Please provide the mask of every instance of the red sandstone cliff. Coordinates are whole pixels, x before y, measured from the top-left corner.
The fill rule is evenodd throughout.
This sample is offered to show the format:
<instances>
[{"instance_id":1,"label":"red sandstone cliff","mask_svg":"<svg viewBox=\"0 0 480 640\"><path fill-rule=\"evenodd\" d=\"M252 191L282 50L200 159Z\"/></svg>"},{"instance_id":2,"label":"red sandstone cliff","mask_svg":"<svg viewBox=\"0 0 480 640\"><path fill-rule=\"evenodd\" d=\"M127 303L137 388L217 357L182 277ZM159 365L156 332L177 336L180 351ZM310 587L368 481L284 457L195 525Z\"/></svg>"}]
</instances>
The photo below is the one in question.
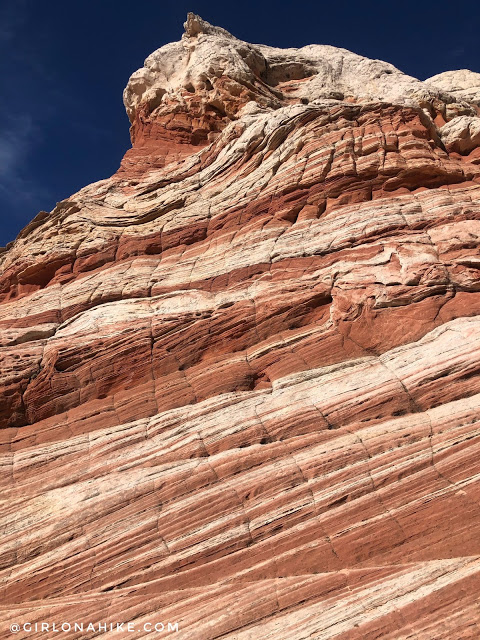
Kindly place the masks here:
<instances>
[{"instance_id":1,"label":"red sandstone cliff","mask_svg":"<svg viewBox=\"0 0 480 640\"><path fill-rule=\"evenodd\" d=\"M2 462L1 622L82 621L179 621L178 639L455 640L480 637L480 465L480 277L480 75L465 71L442 73L424 84L389 65L324 45L285 50L245 43L190 14L182 41L160 48L130 80L123 98L131 121L132 145L115 176L86 187L49 213L40 213L0 255L0 407ZM101 637L159 637L142 631ZM61 637L100 637L71 631Z\"/></svg>"}]
</instances>

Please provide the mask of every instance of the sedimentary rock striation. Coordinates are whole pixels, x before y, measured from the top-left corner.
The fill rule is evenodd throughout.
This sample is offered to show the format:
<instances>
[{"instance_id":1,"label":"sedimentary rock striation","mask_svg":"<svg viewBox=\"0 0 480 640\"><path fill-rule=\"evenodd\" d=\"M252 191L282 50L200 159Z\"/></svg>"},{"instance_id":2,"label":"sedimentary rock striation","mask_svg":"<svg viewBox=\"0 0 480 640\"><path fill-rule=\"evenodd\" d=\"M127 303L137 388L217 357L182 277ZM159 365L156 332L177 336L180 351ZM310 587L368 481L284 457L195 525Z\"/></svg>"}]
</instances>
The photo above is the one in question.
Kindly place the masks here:
<instances>
[{"instance_id":1,"label":"sedimentary rock striation","mask_svg":"<svg viewBox=\"0 0 480 640\"><path fill-rule=\"evenodd\" d=\"M2 475L1 622L134 622L138 631L114 637L159 637L142 626L145 622L179 622L176 638L235 639L455 640L479 637L480 537L480 255L480 74L450 71L420 83L388 64L325 45L284 50L245 43L189 13L183 38L154 52L130 80L123 96L131 124L132 145L115 176L86 187L48 213L42 211L0 255L0 357ZM63 637L112 637L111 632L71 631Z\"/></svg>"}]
</instances>

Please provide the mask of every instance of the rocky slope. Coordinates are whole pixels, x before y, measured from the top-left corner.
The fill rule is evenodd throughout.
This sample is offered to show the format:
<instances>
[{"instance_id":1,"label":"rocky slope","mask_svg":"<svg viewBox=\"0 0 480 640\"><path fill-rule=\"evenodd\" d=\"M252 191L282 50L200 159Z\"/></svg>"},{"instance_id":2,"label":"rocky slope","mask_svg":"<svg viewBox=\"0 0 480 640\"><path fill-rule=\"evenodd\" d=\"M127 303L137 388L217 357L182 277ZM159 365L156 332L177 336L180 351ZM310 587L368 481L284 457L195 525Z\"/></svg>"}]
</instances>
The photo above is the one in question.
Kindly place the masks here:
<instances>
[{"instance_id":1,"label":"rocky slope","mask_svg":"<svg viewBox=\"0 0 480 640\"><path fill-rule=\"evenodd\" d=\"M179 621L177 638L214 639L456 640L479 637L480 539L480 275L480 73L451 71L421 82L384 63L325 45L283 50L245 43L189 13L182 41L159 48L129 80L123 99L131 121L132 146L114 177L88 186L48 213L42 211L0 255L0 408L2 460L1 624L42 621L135 622L138 633L114 633L115 637L160 637L143 629L144 621ZM113 637L111 632L70 632L62 637Z\"/></svg>"}]
</instances>

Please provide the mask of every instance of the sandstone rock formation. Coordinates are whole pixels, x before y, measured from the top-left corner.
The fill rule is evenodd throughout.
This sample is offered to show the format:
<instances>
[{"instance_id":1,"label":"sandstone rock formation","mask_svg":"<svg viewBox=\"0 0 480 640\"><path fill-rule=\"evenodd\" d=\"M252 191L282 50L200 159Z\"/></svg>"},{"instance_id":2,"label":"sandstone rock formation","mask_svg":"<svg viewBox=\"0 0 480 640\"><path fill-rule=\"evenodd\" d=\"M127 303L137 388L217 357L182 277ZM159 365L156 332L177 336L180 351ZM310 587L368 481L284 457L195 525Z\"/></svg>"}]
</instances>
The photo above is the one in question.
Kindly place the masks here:
<instances>
[{"instance_id":1,"label":"sandstone rock formation","mask_svg":"<svg viewBox=\"0 0 480 640\"><path fill-rule=\"evenodd\" d=\"M62 637L160 637L142 628L143 622L179 621L178 639L226 639L455 640L480 637L480 496L479 467L480 419L480 146L475 83L437 76L424 84L389 65L325 45L283 50L245 43L190 13L182 40L155 51L129 82L123 98L132 124L132 145L115 176L86 187L48 213L42 211L0 255L2 510L1 623L135 621L139 633L69 632Z\"/></svg>"},{"instance_id":2,"label":"sandstone rock formation","mask_svg":"<svg viewBox=\"0 0 480 640\"><path fill-rule=\"evenodd\" d=\"M430 84L437 88L448 92L456 97L473 103L480 107L480 73L476 73L466 69L461 70L447 71L434 76L426 80L426 83Z\"/></svg>"}]
</instances>

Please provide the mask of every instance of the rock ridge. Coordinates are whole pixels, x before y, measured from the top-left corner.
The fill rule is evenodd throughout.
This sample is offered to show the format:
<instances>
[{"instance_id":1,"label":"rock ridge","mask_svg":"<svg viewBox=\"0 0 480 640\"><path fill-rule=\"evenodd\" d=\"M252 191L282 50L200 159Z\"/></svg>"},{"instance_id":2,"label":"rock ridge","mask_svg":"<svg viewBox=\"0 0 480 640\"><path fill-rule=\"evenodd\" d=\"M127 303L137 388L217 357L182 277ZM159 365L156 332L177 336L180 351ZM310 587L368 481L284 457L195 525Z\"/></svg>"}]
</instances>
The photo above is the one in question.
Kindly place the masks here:
<instances>
[{"instance_id":1,"label":"rock ridge","mask_svg":"<svg viewBox=\"0 0 480 640\"><path fill-rule=\"evenodd\" d=\"M139 637L154 637L142 625L159 617L179 623L178 638L245 640L256 638L362 640L477 640L480 623L477 596L480 585L480 258L480 147L477 75L471 71L446 72L422 82L385 63L322 44L284 50L245 42L189 13L181 40L157 49L130 79L123 95L131 123L132 145L115 176L85 187L49 212L41 212L0 255L0 462L2 466L1 624L53 620L134 621ZM65 638L94 637L71 630Z\"/></svg>"}]
</instances>

